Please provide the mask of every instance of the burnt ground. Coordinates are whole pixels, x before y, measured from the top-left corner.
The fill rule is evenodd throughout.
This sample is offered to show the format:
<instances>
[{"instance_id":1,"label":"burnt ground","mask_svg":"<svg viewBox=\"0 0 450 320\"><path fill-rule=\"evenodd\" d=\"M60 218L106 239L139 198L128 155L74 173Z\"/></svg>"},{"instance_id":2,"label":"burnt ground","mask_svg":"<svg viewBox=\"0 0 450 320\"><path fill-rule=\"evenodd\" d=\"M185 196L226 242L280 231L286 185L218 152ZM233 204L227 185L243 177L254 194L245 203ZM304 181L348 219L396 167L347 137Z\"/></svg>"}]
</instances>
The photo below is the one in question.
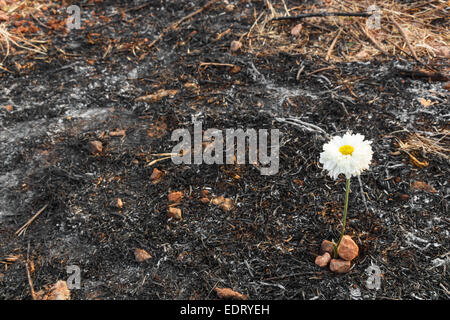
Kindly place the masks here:
<instances>
[{"instance_id":1,"label":"burnt ground","mask_svg":"<svg viewBox=\"0 0 450 320\"><path fill-rule=\"evenodd\" d=\"M429 166L416 166L405 152L399 151L398 140L405 141L411 132L441 139L448 128L448 94L442 82L410 78L396 72L395 66L412 67L412 63L379 57L369 62L333 63L312 55L229 53L230 42L249 30L254 21L254 11L266 10L263 1L235 1L236 10L225 12L223 4L216 4L167 33L149 50L144 49L164 28L198 8L187 2L167 1L162 10L160 1L134 2L106 1L94 4L80 3L88 16L92 9L111 17L111 21L62 34L55 32L45 59L21 55L9 56L6 65L11 72L1 71L0 105L12 105L12 110L0 109L0 258L0 298L5 299L31 299L25 263L27 256L34 266L31 275L35 290L69 277L65 268L71 264L81 267L81 289L71 291L72 299L217 299L214 287L228 287L256 299L449 299L449 274L448 161L433 154L415 154ZM168 159L149 166L153 154L170 152L176 143L170 140L172 131L181 127L193 131L192 117L203 120L203 128L280 129L279 173L264 177L254 165L176 165ZM352 180L347 231L361 248L350 272L340 275L314 265L322 239L338 239L343 208L345 180L331 181L317 161L326 137L275 119L295 116L334 135L352 130L373 141L374 157L371 168L361 176L367 210L356 177ZM236 206L230 211L200 201L202 190L207 188L213 196L231 198ZM182 190L185 196L179 206L184 219L167 218L169 192ZM380 290L369 289L366 284L370 265L377 265L382 273ZM161 89L178 90L175 95L148 102L134 100ZM22 236L14 233L47 203L47 207ZM94 139L103 142L103 152L91 155L86 144ZM145 262L136 262L134 249L144 249L153 257ZM155 184L149 177L156 166L165 175ZM418 102L421 97L435 102L426 108ZM428 188L412 188L416 181L425 182ZM124 202L121 210L113 205L118 197ZM120 128L126 131L126 136L111 135ZM117 11L118 7L127 10L125 20ZM201 61L234 65L202 65ZM217 40L216 35L228 29L232 30ZM302 64L305 68L297 81L297 71ZM346 79L354 80L350 88L343 83ZM17 70L16 63L31 67ZM334 65L330 70L310 73Z\"/></svg>"}]
</instances>

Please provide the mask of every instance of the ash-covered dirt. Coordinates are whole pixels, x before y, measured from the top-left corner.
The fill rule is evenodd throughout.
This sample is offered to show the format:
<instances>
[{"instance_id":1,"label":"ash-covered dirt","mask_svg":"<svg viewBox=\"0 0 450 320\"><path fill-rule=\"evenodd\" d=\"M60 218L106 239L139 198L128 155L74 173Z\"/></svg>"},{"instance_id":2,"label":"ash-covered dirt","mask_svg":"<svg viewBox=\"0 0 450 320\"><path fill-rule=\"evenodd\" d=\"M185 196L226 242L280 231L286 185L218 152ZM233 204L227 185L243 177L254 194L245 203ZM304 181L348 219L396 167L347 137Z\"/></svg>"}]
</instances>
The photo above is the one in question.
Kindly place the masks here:
<instances>
[{"instance_id":1,"label":"ash-covered dirt","mask_svg":"<svg viewBox=\"0 0 450 320\"><path fill-rule=\"evenodd\" d=\"M429 163L424 169L413 164L406 153L399 152L398 140L405 141L411 132L439 139L448 128L448 93L441 82L407 78L397 73L395 67L405 62L380 60L362 63L342 63L322 72L310 73L333 64L319 57L282 54L273 56L230 53L230 43L252 27L255 12L266 10L263 1L234 1L236 9L227 13L219 2L166 34L151 50L143 50L167 25L189 14L207 2L153 1L139 9L147 1L105 1L94 6L81 2L82 14L89 16L92 10L112 18L108 24L70 31L66 36L55 34L47 58L40 60L18 55L7 58L12 71L1 73L0 105L11 105L13 110L0 109L0 298L5 299L31 299L25 264L28 255L34 265L33 282L35 290L69 277L66 268L72 264L81 268L81 289L71 291L72 299L217 299L214 288L227 286L254 299L449 299L449 277L448 161L433 155L419 155ZM279 173L264 177L255 165L175 165L170 159L148 166L154 154L171 152L176 142L169 140L174 129L186 128L193 132L193 119L202 120L203 128L280 129ZM373 141L374 157L370 170L352 180L347 230L361 249L350 272L338 275L313 264L323 239L338 239L344 203L345 180L332 181L321 169L318 158L327 137L279 120L293 116L335 135L351 130ZM232 199L236 207L230 211L200 201L202 189L208 189L211 194ZM182 221L167 218L169 192L182 191L186 194L180 205ZM176 94L152 103L134 99L161 90L179 90ZM381 289L368 289L369 267L376 265L381 271ZM47 203L47 207L20 237L14 233ZM103 151L93 156L86 145L95 139L103 142ZM136 262L134 249L144 249L153 257L145 262ZM13 63L33 61L34 67L17 72ZM157 184L149 180L154 167L165 173ZM419 191L411 187L418 180L433 188ZM436 102L426 108L419 102L420 97ZM118 197L124 202L121 210L113 205ZM19 257L12 263L5 262L8 255ZM125 20L118 12L119 7L127 10ZM110 135L118 130L125 130L125 136ZM202 61L234 65L204 65ZM217 41L217 34L232 29ZM299 66L305 67L297 81ZM350 90L345 80L354 81Z\"/></svg>"}]
</instances>

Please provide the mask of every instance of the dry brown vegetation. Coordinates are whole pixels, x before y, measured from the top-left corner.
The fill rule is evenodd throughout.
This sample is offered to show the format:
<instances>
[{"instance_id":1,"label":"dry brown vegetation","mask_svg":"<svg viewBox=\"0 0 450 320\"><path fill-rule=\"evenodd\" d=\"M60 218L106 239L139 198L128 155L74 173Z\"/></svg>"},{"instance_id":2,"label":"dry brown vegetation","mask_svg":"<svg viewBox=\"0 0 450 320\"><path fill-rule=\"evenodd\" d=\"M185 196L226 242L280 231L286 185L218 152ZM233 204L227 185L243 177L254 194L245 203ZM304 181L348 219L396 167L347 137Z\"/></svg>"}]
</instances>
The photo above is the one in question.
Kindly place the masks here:
<instances>
[{"instance_id":1,"label":"dry brown vegetation","mask_svg":"<svg viewBox=\"0 0 450 320\"><path fill-rule=\"evenodd\" d=\"M395 56L400 55L420 61L428 59L450 58L448 46L450 39L450 33L448 28L446 7L450 4L445 0L420 1L404 4L392 1L371 1L325 0L322 5L308 4L288 8L283 0L283 10L276 9L270 0L265 0L268 10L264 12L254 12L254 23L249 31L240 37L245 45L242 50L259 55L266 55L281 52L293 54L298 53L321 56L337 62L346 61L360 61L369 60L378 55ZM53 18L48 19L47 24L42 23L39 18L50 15L55 15L58 7L66 5L66 1L57 1L1 0L0 5L0 43L4 60L9 54L19 54L26 50L43 54L46 50L44 44L46 31L64 29L64 18L57 19ZM323 12L365 12L371 5L377 5L380 13L380 27L370 27L371 20L364 17L318 17L306 18L296 22L270 21L274 18L302 13ZM435 24L438 21L445 22Z\"/></svg>"},{"instance_id":2,"label":"dry brown vegetation","mask_svg":"<svg viewBox=\"0 0 450 320\"><path fill-rule=\"evenodd\" d=\"M392 55L405 55L418 58L449 58L448 44L450 39L450 34L446 25L439 24L435 26L434 22L439 20L446 21L446 1L419 1L409 4L403 4L391 1L365 1L331 0L325 1L323 6L311 5L307 4L292 8L284 7L284 11L276 10L270 2L266 0L269 10L255 15L255 22L251 30L243 36L248 51L261 54L269 54L274 52L299 53L331 57L335 61L368 60L377 55L383 54ZM290 23L270 21L273 18L288 15L295 15L300 13L323 12L365 12L368 7L374 4L380 8L380 28L367 28L369 19L361 17L313 17ZM291 29L298 24L303 24L298 36L293 39ZM329 51L331 43L335 44L336 50Z\"/></svg>"},{"instance_id":3,"label":"dry brown vegetation","mask_svg":"<svg viewBox=\"0 0 450 320\"><path fill-rule=\"evenodd\" d=\"M6 58L10 55L27 53L28 52L32 53L45 54L47 48L43 45L46 43L39 31L40 29L32 19L38 17L42 17L48 9L45 1L29 1L23 0L19 1L9 0L2 0L0 3L0 48L2 56L0 63L0 68L4 69L3 64Z\"/></svg>"},{"instance_id":4,"label":"dry brown vegetation","mask_svg":"<svg viewBox=\"0 0 450 320\"><path fill-rule=\"evenodd\" d=\"M409 154L413 161L415 157L411 154L416 152L424 156L431 157L436 156L446 160L450 160L450 148L448 148L449 142L449 132L450 131L446 130L442 133L437 134L442 135L439 139L431 137L427 137L420 135L416 133L409 136L407 141L403 142L399 140L399 146L401 150Z\"/></svg>"}]
</instances>

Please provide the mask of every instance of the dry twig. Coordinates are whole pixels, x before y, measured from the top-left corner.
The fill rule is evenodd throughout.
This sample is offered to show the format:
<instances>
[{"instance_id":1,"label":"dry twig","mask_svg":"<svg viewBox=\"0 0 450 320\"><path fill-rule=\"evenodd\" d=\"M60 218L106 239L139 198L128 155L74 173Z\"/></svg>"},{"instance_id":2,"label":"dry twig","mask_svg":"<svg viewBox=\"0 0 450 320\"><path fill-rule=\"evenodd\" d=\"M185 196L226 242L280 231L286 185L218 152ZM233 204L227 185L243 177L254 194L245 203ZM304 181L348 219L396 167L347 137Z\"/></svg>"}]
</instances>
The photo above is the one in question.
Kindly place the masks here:
<instances>
[{"instance_id":1,"label":"dry twig","mask_svg":"<svg viewBox=\"0 0 450 320\"><path fill-rule=\"evenodd\" d=\"M31 274L29 266L29 256L30 246L30 242L28 242L27 252L26 265L26 269L28 281L29 284L32 297L33 300L36 300L36 295L34 289L33 282L31 276Z\"/></svg>"},{"instance_id":2,"label":"dry twig","mask_svg":"<svg viewBox=\"0 0 450 320\"><path fill-rule=\"evenodd\" d=\"M36 218L47 208L48 204L48 202L45 206L40 209L37 213L33 215L33 217L26 222L22 227L18 229L15 233L16 236L20 236L25 233L27 229Z\"/></svg>"},{"instance_id":3,"label":"dry twig","mask_svg":"<svg viewBox=\"0 0 450 320\"><path fill-rule=\"evenodd\" d=\"M327 52L325 60L328 61L334 48L336 44L337 40L339 37L342 31L342 28L338 30L337 34L333 40Z\"/></svg>"},{"instance_id":4,"label":"dry twig","mask_svg":"<svg viewBox=\"0 0 450 320\"><path fill-rule=\"evenodd\" d=\"M399 31L400 33L403 37L408 47L411 52L412 56L417 60L419 60L419 59L416 54L409 40L409 39L404 31L401 27L392 16L391 19L391 20L396 27Z\"/></svg>"},{"instance_id":5,"label":"dry twig","mask_svg":"<svg viewBox=\"0 0 450 320\"><path fill-rule=\"evenodd\" d=\"M271 19L271 21L290 20L301 20L305 18L314 17L325 17L336 16L357 17L368 17L372 15L371 13L363 12L352 13L346 12L322 12L318 13L307 13L294 16L290 16L278 17Z\"/></svg>"},{"instance_id":6,"label":"dry twig","mask_svg":"<svg viewBox=\"0 0 450 320\"><path fill-rule=\"evenodd\" d=\"M381 46L373 37L368 31L364 25L359 24L360 29L373 44L376 48L384 54L388 56L389 56L389 53L384 49Z\"/></svg>"}]
</instances>

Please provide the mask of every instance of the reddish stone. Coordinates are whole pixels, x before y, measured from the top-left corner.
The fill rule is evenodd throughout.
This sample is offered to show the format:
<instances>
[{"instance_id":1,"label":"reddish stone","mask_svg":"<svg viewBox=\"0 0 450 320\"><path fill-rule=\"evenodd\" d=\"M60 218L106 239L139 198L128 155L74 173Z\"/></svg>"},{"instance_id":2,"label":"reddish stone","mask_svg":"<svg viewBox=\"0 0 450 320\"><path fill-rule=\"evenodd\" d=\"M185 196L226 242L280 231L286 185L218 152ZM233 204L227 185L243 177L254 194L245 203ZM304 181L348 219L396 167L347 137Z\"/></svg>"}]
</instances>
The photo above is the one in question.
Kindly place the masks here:
<instances>
[{"instance_id":1,"label":"reddish stone","mask_svg":"<svg viewBox=\"0 0 450 320\"><path fill-rule=\"evenodd\" d=\"M422 181L414 181L411 185L410 189L411 188L413 190L421 190L426 191L432 193L437 193L436 189L430 185Z\"/></svg>"},{"instance_id":2,"label":"reddish stone","mask_svg":"<svg viewBox=\"0 0 450 320\"><path fill-rule=\"evenodd\" d=\"M248 300L248 296L242 294L229 288L215 288L214 290L216 291L217 295L220 299L240 300Z\"/></svg>"},{"instance_id":3,"label":"reddish stone","mask_svg":"<svg viewBox=\"0 0 450 320\"><path fill-rule=\"evenodd\" d=\"M160 179L162 177L163 173L163 172L156 168L154 168L150 177L150 180L154 181Z\"/></svg>"},{"instance_id":4,"label":"reddish stone","mask_svg":"<svg viewBox=\"0 0 450 320\"><path fill-rule=\"evenodd\" d=\"M352 240L350 236L346 235L342 237L342 239L338 248L338 253L339 257L345 260L350 261L357 257L359 252L359 249L355 242Z\"/></svg>"},{"instance_id":5,"label":"reddish stone","mask_svg":"<svg viewBox=\"0 0 450 320\"><path fill-rule=\"evenodd\" d=\"M173 192L169 193L168 198L169 202L178 202L182 199L183 195L184 194L180 191L176 191L178 192Z\"/></svg>"},{"instance_id":6,"label":"reddish stone","mask_svg":"<svg viewBox=\"0 0 450 320\"><path fill-rule=\"evenodd\" d=\"M219 205L223 203L225 199L223 196L220 196L215 198L212 200L212 203L215 205Z\"/></svg>"},{"instance_id":7,"label":"reddish stone","mask_svg":"<svg viewBox=\"0 0 450 320\"><path fill-rule=\"evenodd\" d=\"M330 269L332 272L341 273L345 273L349 271L351 266L351 262L349 261L344 260L340 259L331 259L330 264Z\"/></svg>"},{"instance_id":8,"label":"reddish stone","mask_svg":"<svg viewBox=\"0 0 450 320\"><path fill-rule=\"evenodd\" d=\"M225 198L223 203L220 204L220 206L223 210L228 211L232 210L234 208L234 204L232 200L229 198Z\"/></svg>"},{"instance_id":9,"label":"reddish stone","mask_svg":"<svg viewBox=\"0 0 450 320\"><path fill-rule=\"evenodd\" d=\"M103 146L102 142L98 141L90 141L87 146L89 151L93 154L97 154L102 152L103 150Z\"/></svg>"},{"instance_id":10,"label":"reddish stone","mask_svg":"<svg viewBox=\"0 0 450 320\"><path fill-rule=\"evenodd\" d=\"M174 218L178 220L182 220L182 214L181 209L173 207L171 207L170 209L169 207L168 215L170 218Z\"/></svg>"},{"instance_id":11,"label":"reddish stone","mask_svg":"<svg viewBox=\"0 0 450 320\"><path fill-rule=\"evenodd\" d=\"M332 242L327 240L323 240L320 251L322 254L326 252L327 252L331 255L335 254L334 253L334 246Z\"/></svg>"},{"instance_id":12,"label":"reddish stone","mask_svg":"<svg viewBox=\"0 0 450 320\"><path fill-rule=\"evenodd\" d=\"M143 262L153 257L146 251L142 249L138 248L136 248L134 253L135 255L136 260L139 262Z\"/></svg>"},{"instance_id":13,"label":"reddish stone","mask_svg":"<svg viewBox=\"0 0 450 320\"><path fill-rule=\"evenodd\" d=\"M113 137L120 136L124 136L126 135L126 131L124 130L118 130L114 131L110 131L109 134L109 135Z\"/></svg>"},{"instance_id":14,"label":"reddish stone","mask_svg":"<svg viewBox=\"0 0 450 320\"><path fill-rule=\"evenodd\" d=\"M322 255L317 256L315 260L315 264L319 266L320 267L326 267L330 261L331 259L331 255L327 252L326 252Z\"/></svg>"}]
</instances>

